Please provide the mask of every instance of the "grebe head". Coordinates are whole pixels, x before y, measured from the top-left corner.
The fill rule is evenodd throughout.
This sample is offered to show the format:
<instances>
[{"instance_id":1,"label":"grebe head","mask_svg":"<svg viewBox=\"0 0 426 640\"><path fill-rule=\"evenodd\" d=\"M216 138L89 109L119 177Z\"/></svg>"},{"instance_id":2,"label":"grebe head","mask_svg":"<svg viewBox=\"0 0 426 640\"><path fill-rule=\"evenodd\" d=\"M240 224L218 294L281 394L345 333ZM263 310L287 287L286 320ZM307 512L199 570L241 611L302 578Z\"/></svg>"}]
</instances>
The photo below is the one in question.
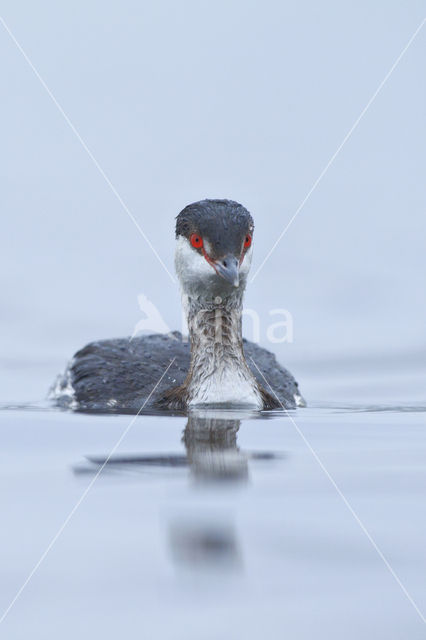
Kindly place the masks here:
<instances>
[{"instance_id":1,"label":"grebe head","mask_svg":"<svg viewBox=\"0 0 426 640\"><path fill-rule=\"evenodd\" d=\"M184 293L192 297L228 297L244 290L252 256L252 241L254 225L251 215L241 204L228 200L203 200L186 206L177 217L176 230L177 244L175 258L176 271Z\"/></svg>"}]
</instances>

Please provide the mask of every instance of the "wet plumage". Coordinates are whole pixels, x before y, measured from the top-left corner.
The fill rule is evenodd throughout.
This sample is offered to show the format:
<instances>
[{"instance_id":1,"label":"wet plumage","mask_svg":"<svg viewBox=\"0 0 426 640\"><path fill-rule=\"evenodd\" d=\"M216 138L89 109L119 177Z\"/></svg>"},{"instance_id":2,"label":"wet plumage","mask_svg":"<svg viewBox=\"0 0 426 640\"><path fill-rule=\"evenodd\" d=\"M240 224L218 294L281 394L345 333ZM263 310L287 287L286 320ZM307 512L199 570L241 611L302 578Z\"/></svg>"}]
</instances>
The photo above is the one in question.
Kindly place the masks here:
<instances>
[{"instance_id":1,"label":"wet plumage","mask_svg":"<svg viewBox=\"0 0 426 640\"><path fill-rule=\"evenodd\" d=\"M189 327L189 344L178 332L168 335L161 334L130 339L106 340L89 344L77 353L54 387L51 395L58 402L79 410L96 411L135 412L146 402L146 406L178 411L199 406L240 406L254 409L293 408L303 403L297 384L291 374L277 363L274 355L255 344L242 339L241 320L243 297L252 256L253 218L241 204L229 200L205 200L188 205L177 217L175 264ZM163 375L172 360L171 368Z\"/></svg>"}]
</instances>

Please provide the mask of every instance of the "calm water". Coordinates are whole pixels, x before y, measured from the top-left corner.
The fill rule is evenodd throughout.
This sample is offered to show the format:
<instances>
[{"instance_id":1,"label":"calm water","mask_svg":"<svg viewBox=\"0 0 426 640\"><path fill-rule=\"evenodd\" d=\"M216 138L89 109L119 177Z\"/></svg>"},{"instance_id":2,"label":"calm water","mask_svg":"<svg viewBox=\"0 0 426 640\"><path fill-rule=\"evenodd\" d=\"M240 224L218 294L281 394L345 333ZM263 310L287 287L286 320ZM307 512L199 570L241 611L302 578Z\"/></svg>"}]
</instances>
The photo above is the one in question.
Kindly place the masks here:
<instances>
[{"instance_id":1,"label":"calm water","mask_svg":"<svg viewBox=\"0 0 426 640\"><path fill-rule=\"evenodd\" d=\"M173 267L174 217L188 203L204 197L228 197L244 203L256 218L253 275L303 202L302 209L248 290L245 305L259 316L261 344L271 349L266 330L276 319L273 310L288 309L294 321L294 342L272 346L297 377L310 407L288 416L200 416L201 426L182 418L139 416L0 627L5 640L42 640L137 637L157 640L300 639L415 640L426 636L424 624L301 435L305 437L422 612L426 612L425 492L426 472L426 399L424 210L425 87L424 77L425 27L410 46L313 192L309 192L423 19L424 3L268 2L210 2L33 3L4 0L1 15L170 271ZM97 170L6 31L2 28L2 146L2 242L0 254L0 514L0 617L6 609L130 423L130 416L89 416L51 410L42 399L69 356L90 340L131 334L144 315L137 296L147 296L171 330L182 328L179 293ZM246 317L247 338L254 338Z\"/></svg>"},{"instance_id":2,"label":"calm water","mask_svg":"<svg viewBox=\"0 0 426 640\"><path fill-rule=\"evenodd\" d=\"M377 363L362 375L363 367L347 367L343 377L336 364L324 364L329 392L336 401L312 402L309 408L269 417L227 412L193 414L188 418L144 415L137 418L0 628L7 640L26 638L126 637L169 638L313 638L424 638L426 627L307 445L305 437L422 612L426 612L426 522L424 500L426 485L425 406L416 362L400 366L400 376ZM15 405L3 404L0 414L2 497L0 606L4 611L129 424L131 416L92 416L55 411L44 402L21 406L25 393L48 380L52 364L4 368L3 394L17 401ZM306 388L326 398L326 382L322 390L317 371L310 376L302 370ZM362 386L366 386L380 402L374 402ZM359 402L359 395L367 395L368 402Z\"/></svg>"}]
</instances>

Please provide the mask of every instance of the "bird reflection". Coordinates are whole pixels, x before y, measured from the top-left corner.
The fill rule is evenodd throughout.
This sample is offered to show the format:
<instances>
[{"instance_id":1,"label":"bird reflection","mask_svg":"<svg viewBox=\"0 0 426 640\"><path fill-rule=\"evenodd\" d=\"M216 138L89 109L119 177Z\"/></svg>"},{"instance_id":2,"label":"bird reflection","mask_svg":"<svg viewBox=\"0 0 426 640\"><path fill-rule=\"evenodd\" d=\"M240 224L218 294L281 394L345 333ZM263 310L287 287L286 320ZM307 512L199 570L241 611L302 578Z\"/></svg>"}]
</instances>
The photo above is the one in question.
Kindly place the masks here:
<instances>
[{"instance_id":1,"label":"bird reflection","mask_svg":"<svg viewBox=\"0 0 426 640\"><path fill-rule=\"evenodd\" d=\"M240 451L236 441L242 418L246 415L227 412L210 410L198 411L189 414L182 440L185 446L188 464L193 478L197 484L216 482L225 483L248 482L248 455ZM201 511L199 506L192 511L181 514L169 524L169 539L172 558L177 566L199 572L212 571L233 572L242 568L242 558L235 529L229 514L218 511L205 503Z\"/></svg>"},{"instance_id":2,"label":"bird reflection","mask_svg":"<svg viewBox=\"0 0 426 640\"><path fill-rule=\"evenodd\" d=\"M248 457L240 451L237 445L237 434L242 420L234 416L224 416L223 412L215 412L210 410L202 412L193 412L188 417L188 421L183 436L183 440L186 449L188 464L194 477L199 480L212 481L216 480L223 481L246 481L248 477Z\"/></svg>"},{"instance_id":3,"label":"bird reflection","mask_svg":"<svg viewBox=\"0 0 426 640\"><path fill-rule=\"evenodd\" d=\"M114 471L123 473L157 467L180 468L188 467L195 482L248 482L248 461L255 459L268 459L276 456L268 453L245 453L240 450L237 443L237 435L242 419L253 417L250 412L242 412L218 410L198 410L189 412L182 438L186 454L124 454L105 456L90 455L86 457L87 462L73 467L76 474Z\"/></svg>"},{"instance_id":4,"label":"bird reflection","mask_svg":"<svg viewBox=\"0 0 426 640\"><path fill-rule=\"evenodd\" d=\"M182 438L186 454L123 454L106 457L90 456L85 464L74 468L75 473L104 473L109 471L123 474L157 468L175 469L175 474L188 467L194 485L199 487L214 484L217 489L212 493L206 490L201 506L199 501L193 502L194 494L189 495L184 509L180 508L173 516L169 513L166 524L172 559L176 566L198 571L230 571L241 570L242 558L234 525L230 513L217 507L219 485L224 488L247 483L249 475L249 462L257 459L266 460L277 457L271 453L260 452L252 453L241 451L237 442L237 437L242 420L259 416L254 413L206 409L189 412Z\"/></svg>"},{"instance_id":5,"label":"bird reflection","mask_svg":"<svg viewBox=\"0 0 426 640\"><path fill-rule=\"evenodd\" d=\"M240 570L242 566L242 559L237 536L233 525L228 516L216 512L214 520L207 520L198 514L186 514L186 517L170 522L168 526L171 554L175 564L188 569L221 571L219 572Z\"/></svg>"}]
</instances>

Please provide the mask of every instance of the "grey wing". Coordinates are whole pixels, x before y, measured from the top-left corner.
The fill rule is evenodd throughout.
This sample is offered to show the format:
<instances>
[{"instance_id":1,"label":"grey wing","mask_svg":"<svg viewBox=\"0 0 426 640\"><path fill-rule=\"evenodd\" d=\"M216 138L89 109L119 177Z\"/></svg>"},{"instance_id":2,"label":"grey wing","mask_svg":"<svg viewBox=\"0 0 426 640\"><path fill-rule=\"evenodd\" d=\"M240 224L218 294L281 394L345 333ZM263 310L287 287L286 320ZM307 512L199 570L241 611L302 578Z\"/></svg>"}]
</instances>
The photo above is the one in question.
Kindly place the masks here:
<instances>
[{"instance_id":1,"label":"grey wing","mask_svg":"<svg viewBox=\"0 0 426 640\"><path fill-rule=\"evenodd\" d=\"M115 339L92 342L76 353L63 375L59 377L49 395L57 404L82 411L132 413L138 412L151 393L152 395L145 406L152 407L157 397L162 395L169 388L180 384L184 381L190 360L189 346L178 331L168 335L158 334L127 339ZM157 386L156 385L174 358L173 364Z\"/></svg>"}]
</instances>

